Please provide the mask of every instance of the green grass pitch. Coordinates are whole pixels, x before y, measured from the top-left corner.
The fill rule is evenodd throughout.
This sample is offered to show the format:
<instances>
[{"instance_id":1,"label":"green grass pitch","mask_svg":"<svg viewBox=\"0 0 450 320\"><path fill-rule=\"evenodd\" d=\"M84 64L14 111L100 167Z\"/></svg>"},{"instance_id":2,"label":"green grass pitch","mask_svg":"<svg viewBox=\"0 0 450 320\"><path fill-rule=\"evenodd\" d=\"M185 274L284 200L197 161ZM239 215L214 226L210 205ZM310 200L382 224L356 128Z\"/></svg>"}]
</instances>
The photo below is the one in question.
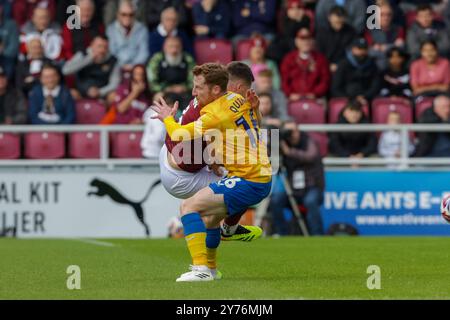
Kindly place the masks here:
<instances>
[{"instance_id":1,"label":"green grass pitch","mask_svg":"<svg viewBox=\"0 0 450 320\"><path fill-rule=\"evenodd\" d=\"M175 283L177 276L186 271L190 261L184 240L163 239L159 240L98 240L113 244L109 247L81 240L32 240L0 239L0 299L450 299L450 238L382 237L338 237L308 238L287 237L278 239L266 238L251 243L233 242L222 243L219 249L219 261L224 277L221 281L198 283ZM78 265L81 269L81 290L68 290L66 286L68 276L66 272L68 265ZM369 265L378 265L381 269L381 290L369 290L366 285L369 275L367 269Z\"/></svg>"}]
</instances>

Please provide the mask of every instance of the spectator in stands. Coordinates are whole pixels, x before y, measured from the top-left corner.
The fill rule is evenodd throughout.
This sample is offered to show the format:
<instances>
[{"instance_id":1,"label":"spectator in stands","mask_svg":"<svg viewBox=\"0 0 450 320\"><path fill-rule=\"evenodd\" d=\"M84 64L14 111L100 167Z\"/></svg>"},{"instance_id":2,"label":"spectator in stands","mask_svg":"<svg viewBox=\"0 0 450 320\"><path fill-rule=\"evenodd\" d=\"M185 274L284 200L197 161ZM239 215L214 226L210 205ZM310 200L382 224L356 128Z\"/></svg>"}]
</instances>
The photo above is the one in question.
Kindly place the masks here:
<instances>
[{"instance_id":1,"label":"spectator in stands","mask_svg":"<svg viewBox=\"0 0 450 320\"><path fill-rule=\"evenodd\" d=\"M303 205L307 211L306 219L308 230L311 235L321 235L324 233L320 207L323 203L324 185L325 187L324 174L324 169L320 152L318 146L312 138L305 132L300 131L295 121L287 121L283 127L286 137L280 141L281 151L283 155L283 163L287 170L289 183L293 191L293 194L299 205ZM284 192L272 194L270 201L270 207L273 215L276 232L281 235L287 235L287 228L284 216L284 208L289 205L287 194Z\"/></svg>"},{"instance_id":2,"label":"spectator in stands","mask_svg":"<svg viewBox=\"0 0 450 320\"><path fill-rule=\"evenodd\" d=\"M385 158L400 158L401 156L402 138L400 130L394 130L390 129L382 132L378 144L378 151L379 155ZM401 115L396 111L391 111L388 115L387 120L387 124L392 125L397 125L401 124ZM414 144L409 140L408 154L412 154L414 150Z\"/></svg>"},{"instance_id":3,"label":"spectator in stands","mask_svg":"<svg viewBox=\"0 0 450 320\"><path fill-rule=\"evenodd\" d=\"M337 70L333 75L331 92L333 97L345 97L356 98L361 104L366 105L379 93L380 87L380 78L378 69L373 58L369 57L368 52L368 46L367 41L363 38L358 38L353 41L350 49L346 53L346 58L339 63Z\"/></svg>"},{"instance_id":4,"label":"spectator in stands","mask_svg":"<svg viewBox=\"0 0 450 320\"><path fill-rule=\"evenodd\" d=\"M13 0L13 17L19 26L20 27L22 26L30 20L34 14L34 10L37 8L43 8L49 10L49 17L52 22L55 18L56 10L56 0Z\"/></svg>"},{"instance_id":5,"label":"spectator in stands","mask_svg":"<svg viewBox=\"0 0 450 320\"><path fill-rule=\"evenodd\" d=\"M117 88L116 93L116 107L117 111L115 121L116 124L143 124L143 115L145 111L152 103L152 97L147 79L145 65L137 65L131 70L130 79L126 81Z\"/></svg>"},{"instance_id":6,"label":"spectator in stands","mask_svg":"<svg viewBox=\"0 0 450 320\"><path fill-rule=\"evenodd\" d=\"M15 61L19 51L19 34L18 29L14 20L8 18L4 10L5 6L4 4L0 4L0 66L10 79L14 71Z\"/></svg>"},{"instance_id":7,"label":"spectator in stands","mask_svg":"<svg viewBox=\"0 0 450 320\"><path fill-rule=\"evenodd\" d=\"M449 90L450 86L450 64L448 59L439 56L436 43L431 40L426 40L421 47L421 58L412 63L410 68L411 88L412 86L414 96L434 96Z\"/></svg>"},{"instance_id":8,"label":"spectator in stands","mask_svg":"<svg viewBox=\"0 0 450 320\"><path fill-rule=\"evenodd\" d=\"M387 97L393 96L404 97L412 97L412 91L410 87L410 78L408 66L408 56L401 48L393 47L387 51L387 57L388 65L386 70L382 72L381 88L380 95Z\"/></svg>"},{"instance_id":9,"label":"spectator in stands","mask_svg":"<svg viewBox=\"0 0 450 320\"><path fill-rule=\"evenodd\" d=\"M185 31L178 28L179 15L174 7L168 7L162 11L160 23L154 31L150 33L149 40L149 52L151 57L156 53L161 52L162 50L165 39L169 36L175 36L179 37L182 41L183 46L184 50L193 55L193 50L191 41L189 37Z\"/></svg>"},{"instance_id":10,"label":"spectator in stands","mask_svg":"<svg viewBox=\"0 0 450 320\"><path fill-rule=\"evenodd\" d=\"M407 45L408 51L412 56L414 58L418 58L421 53L421 44L425 41L432 40L437 44L438 50L441 55L446 56L450 51L450 44L447 31L444 24L438 21L434 20L432 8L429 4L426 4L418 6L416 20L408 30L407 35Z\"/></svg>"},{"instance_id":11,"label":"spectator in stands","mask_svg":"<svg viewBox=\"0 0 450 320\"><path fill-rule=\"evenodd\" d=\"M0 7L4 8L3 9L3 15L7 18L12 18L12 1L10 0L0 0Z\"/></svg>"},{"instance_id":12,"label":"spectator in stands","mask_svg":"<svg viewBox=\"0 0 450 320\"><path fill-rule=\"evenodd\" d=\"M380 5L380 29L375 28L366 30L365 37L369 45L369 55L375 58L379 69L381 70L385 69L387 64L386 57L386 53L392 46L403 47L405 43L405 33L403 27L399 26L393 24L393 10L388 1L385 2Z\"/></svg>"},{"instance_id":13,"label":"spectator in stands","mask_svg":"<svg viewBox=\"0 0 450 320\"><path fill-rule=\"evenodd\" d=\"M48 8L42 7L37 6L33 11L33 15L31 21L26 22L21 29L22 34L26 36L33 34L39 34L41 37L45 55L48 59L57 60L62 58L62 45L63 41L60 28L56 23L51 21L51 13ZM25 46L25 42L22 42L22 53L26 54ZM24 41L27 37L23 37Z\"/></svg>"},{"instance_id":14,"label":"spectator in stands","mask_svg":"<svg viewBox=\"0 0 450 320\"><path fill-rule=\"evenodd\" d=\"M272 96L268 93L263 93L258 96L260 101L259 108L262 118L262 127L266 128L271 127L281 128L282 124L282 120L275 114L275 111L273 107L273 101Z\"/></svg>"},{"instance_id":15,"label":"spectator in stands","mask_svg":"<svg viewBox=\"0 0 450 320\"><path fill-rule=\"evenodd\" d=\"M115 90L120 82L120 68L115 57L109 52L108 45L108 39L104 36L99 35L94 38L90 46L85 53L81 52L76 53L71 60L67 61L62 69L65 76L76 74L76 88L71 91L76 100L83 98L96 99L106 99L107 104L114 103Z\"/></svg>"},{"instance_id":16,"label":"spectator in stands","mask_svg":"<svg viewBox=\"0 0 450 320\"><path fill-rule=\"evenodd\" d=\"M189 13L186 8L184 0L168 0L150 1L146 0L147 4L146 12L147 16L147 24L150 30L152 30L160 24L161 20L161 15L164 10L171 7L177 12L177 25L182 29L187 29L189 22Z\"/></svg>"},{"instance_id":17,"label":"spectator in stands","mask_svg":"<svg viewBox=\"0 0 450 320\"><path fill-rule=\"evenodd\" d=\"M312 18L314 13L310 10L305 8L303 0L287 0L287 6L281 17L281 30L271 42L267 51L267 57L276 61L279 63L287 53L295 49L295 38L297 31L301 28L308 28L313 31L313 25Z\"/></svg>"},{"instance_id":18,"label":"spectator in stands","mask_svg":"<svg viewBox=\"0 0 450 320\"><path fill-rule=\"evenodd\" d=\"M181 39L177 37L172 36L165 39L163 51L154 55L149 62L147 69L148 78L150 82L152 91L158 95L156 97L163 95L172 95L176 97L175 100L179 100L180 107L184 108L190 101L193 77L191 72L195 65L193 57L188 53L183 50Z\"/></svg>"},{"instance_id":19,"label":"spectator in stands","mask_svg":"<svg viewBox=\"0 0 450 320\"><path fill-rule=\"evenodd\" d=\"M144 158L158 158L160 153L161 147L164 145L166 134L164 123L156 119L151 118L156 115L156 112L149 107L145 112L143 116L143 121L145 126L143 135L141 140L141 144L142 154ZM164 99L168 105L172 107L175 102L170 95L168 96L164 96Z\"/></svg>"},{"instance_id":20,"label":"spectator in stands","mask_svg":"<svg viewBox=\"0 0 450 320\"><path fill-rule=\"evenodd\" d=\"M375 134L370 132L334 132L330 133L329 147L330 153L338 157L363 158L371 155L375 153L377 149L377 140ZM363 112L361 104L358 101L354 100L347 104L339 115L338 124L367 124L369 121Z\"/></svg>"},{"instance_id":21,"label":"spectator in stands","mask_svg":"<svg viewBox=\"0 0 450 320\"><path fill-rule=\"evenodd\" d=\"M267 43L263 36L256 35L251 38L251 42L249 54L249 59L243 62L247 64L251 67L252 73L258 77L259 72L263 70L268 69L272 71L273 79L273 87L280 90L281 82L277 64L272 60L266 58Z\"/></svg>"},{"instance_id":22,"label":"spectator in stands","mask_svg":"<svg viewBox=\"0 0 450 320\"><path fill-rule=\"evenodd\" d=\"M0 69L0 125L25 124L27 119L27 109L25 97L23 95L20 91L14 88L9 85L9 81L5 72L1 66Z\"/></svg>"},{"instance_id":23,"label":"spectator in stands","mask_svg":"<svg viewBox=\"0 0 450 320\"><path fill-rule=\"evenodd\" d=\"M80 28L70 28L65 22L62 33L63 37L63 55L66 60L71 59L76 52L84 51L88 48L95 36L104 34L104 27L101 23L94 19L95 13L95 2L92 0L77 0L77 4L79 8L79 14Z\"/></svg>"},{"instance_id":24,"label":"spectator in stands","mask_svg":"<svg viewBox=\"0 0 450 320\"><path fill-rule=\"evenodd\" d=\"M225 38L229 35L231 26L231 20L229 3L224 0L202 0L194 5L192 9L195 35L200 38Z\"/></svg>"},{"instance_id":25,"label":"spectator in stands","mask_svg":"<svg viewBox=\"0 0 450 320\"><path fill-rule=\"evenodd\" d=\"M41 73L40 83L31 90L29 97L29 102L28 115L31 124L73 124L75 121L75 103L70 93L69 89L64 86L61 82L61 77L58 68L50 63L43 66Z\"/></svg>"},{"instance_id":26,"label":"spectator in stands","mask_svg":"<svg viewBox=\"0 0 450 320\"><path fill-rule=\"evenodd\" d=\"M44 56L44 50L42 45L40 36L31 34L28 38L26 42L27 55L20 55L19 60L16 70L15 81L16 79L16 88L22 91L25 96L27 96L33 87L38 84L40 80L40 76L43 65L51 61Z\"/></svg>"},{"instance_id":27,"label":"spectator in stands","mask_svg":"<svg viewBox=\"0 0 450 320\"><path fill-rule=\"evenodd\" d=\"M356 33L352 26L346 22L347 19L345 9L339 6L335 6L330 11L328 17L328 25L325 27L319 27L319 28L316 34L316 43L318 51L324 54L330 63L330 70L333 74L337 69L337 65L341 60L345 58L345 53L347 48L356 37Z\"/></svg>"},{"instance_id":28,"label":"spectator in stands","mask_svg":"<svg viewBox=\"0 0 450 320\"><path fill-rule=\"evenodd\" d=\"M261 70L255 78L255 90L258 95L267 94L271 95L272 101L272 115L284 121L287 119L287 102L286 98L284 94L281 90L275 89L273 85L273 75L271 70L267 69L268 70Z\"/></svg>"},{"instance_id":29,"label":"spectator in stands","mask_svg":"<svg viewBox=\"0 0 450 320\"><path fill-rule=\"evenodd\" d=\"M120 2L123 0L108 0L105 4L103 10L103 17L104 25L108 26L115 21L117 17L117 13L119 10ZM136 19L140 22L145 25L147 24L147 16L149 0L133 0L136 9Z\"/></svg>"},{"instance_id":30,"label":"spectator in stands","mask_svg":"<svg viewBox=\"0 0 450 320\"><path fill-rule=\"evenodd\" d=\"M419 132L418 134L419 142L416 149L415 156L418 157L450 157L450 132ZM426 109L422 114L418 122L424 124L428 123L435 124L450 124L450 99L448 95L440 95L435 98L433 102L433 107Z\"/></svg>"},{"instance_id":31,"label":"spectator in stands","mask_svg":"<svg viewBox=\"0 0 450 320\"><path fill-rule=\"evenodd\" d=\"M276 0L260 0L256 1L252 0L231 0L232 20L234 26L235 34L234 40L237 41L241 39L250 37L254 33L262 34L267 40L272 40L275 31L274 27L276 15Z\"/></svg>"},{"instance_id":32,"label":"spectator in stands","mask_svg":"<svg viewBox=\"0 0 450 320\"><path fill-rule=\"evenodd\" d=\"M331 9L336 5L344 8L348 15L348 22L352 25L356 32L356 33L360 35L364 32L366 24L366 11L367 7L365 1L357 0L318 0L316 7L316 22L317 28L325 28L327 23L327 17Z\"/></svg>"},{"instance_id":33,"label":"spectator in stands","mask_svg":"<svg viewBox=\"0 0 450 320\"><path fill-rule=\"evenodd\" d=\"M282 88L284 92L290 101L297 101L303 98L314 99L320 98L325 96L330 86L330 73L328 61L323 54L313 50L313 39L308 28L303 28L298 31L295 42L297 49L287 54L283 60L281 66Z\"/></svg>"},{"instance_id":34,"label":"spectator in stands","mask_svg":"<svg viewBox=\"0 0 450 320\"><path fill-rule=\"evenodd\" d=\"M144 64L147 62L149 55L149 50L147 42L149 35L148 31L145 25L135 20L136 9L131 0L122 0L120 3L119 10L117 14L117 20L115 21L107 27L107 34L109 41L110 51L117 59L119 64L123 70L129 72L136 64Z\"/></svg>"}]
</instances>

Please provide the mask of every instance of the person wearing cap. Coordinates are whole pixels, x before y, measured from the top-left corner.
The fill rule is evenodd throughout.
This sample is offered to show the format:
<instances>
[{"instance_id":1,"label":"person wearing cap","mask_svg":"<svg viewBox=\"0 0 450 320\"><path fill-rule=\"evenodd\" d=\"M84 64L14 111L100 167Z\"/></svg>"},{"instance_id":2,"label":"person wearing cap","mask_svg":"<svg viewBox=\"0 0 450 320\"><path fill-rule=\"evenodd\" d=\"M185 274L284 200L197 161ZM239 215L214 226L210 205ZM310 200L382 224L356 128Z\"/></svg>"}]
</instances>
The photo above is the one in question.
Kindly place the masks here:
<instances>
[{"instance_id":1,"label":"person wearing cap","mask_svg":"<svg viewBox=\"0 0 450 320\"><path fill-rule=\"evenodd\" d=\"M347 48L356 37L356 33L353 27L347 23L347 14L344 8L335 5L331 10L328 16L328 27L320 27L316 33L316 45L318 50L326 56L330 64L330 71L335 72L337 68L337 64L345 57L345 52Z\"/></svg>"},{"instance_id":2,"label":"person wearing cap","mask_svg":"<svg viewBox=\"0 0 450 320\"><path fill-rule=\"evenodd\" d=\"M263 36L255 35L251 40L249 55L249 59L242 61L251 67L253 75L257 78L259 74L262 70L268 69L272 71L273 88L280 89L280 77L278 67L276 63L272 60L266 59L267 43Z\"/></svg>"},{"instance_id":3,"label":"person wearing cap","mask_svg":"<svg viewBox=\"0 0 450 320\"><path fill-rule=\"evenodd\" d=\"M304 27L313 30L313 11L305 8L304 0L288 0L286 6L281 16L281 23L282 27L279 33L279 36L275 37L269 46L267 53L267 57L279 63L287 53L295 49L295 37L298 30Z\"/></svg>"},{"instance_id":4,"label":"person wearing cap","mask_svg":"<svg viewBox=\"0 0 450 320\"><path fill-rule=\"evenodd\" d=\"M222 0L203 0L193 5L192 10L194 25L194 31L197 37L204 38L225 38L230 34L231 22L230 9L228 1Z\"/></svg>"},{"instance_id":5,"label":"person wearing cap","mask_svg":"<svg viewBox=\"0 0 450 320\"><path fill-rule=\"evenodd\" d=\"M5 72L1 66L0 69L0 125L25 124L27 119L26 105L26 101L22 93L18 89L13 88L9 85L9 81Z\"/></svg>"},{"instance_id":6,"label":"person wearing cap","mask_svg":"<svg viewBox=\"0 0 450 320\"><path fill-rule=\"evenodd\" d=\"M10 78L14 72L14 68L15 62L19 49L19 33L15 21L7 17L7 14L4 8L5 5L0 3L0 66L2 66L4 71L8 76Z\"/></svg>"},{"instance_id":7,"label":"person wearing cap","mask_svg":"<svg viewBox=\"0 0 450 320\"><path fill-rule=\"evenodd\" d=\"M367 8L366 1L358 0L318 0L316 7L316 16L315 20L318 28L322 28L326 27L327 21L327 17L331 9L336 5L341 7L345 9L348 15L348 20L357 33L361 35L364 31L366 26L366 12Z\"/></svg>"},{"instance_id":8,"label":"person wearing cap","mask_svg":"<svg viewBox=\"0 0 450 320\"><path fill-rule=\"evenodd\" d=\"M16 68L15 80L16 82L16 88L22 91L26 97L28 94L35 85L39 83L39 79L42 67L46 63L50 62L52 60L47 59L44 54L44 51L40 36L36 34L32 34L27 37L26 44L27 54L25 55L21 54Z\"/></svg>"},{"instance_id":9,"label":"person wearing cap","mask_svg":"<svg viewBox=\"0 0 450 320\"><path fill-rule=\"evenodd\" d=\"M290 101L297 101L304 98L315 99L324 97L328 91L330 83L330 74L328 61L323 54L313 50L313 38L308 28L303 28L298 31L295 42L297 49L287 54L284 58L281 65L282 89Z\"/></svg>"},{"instance_id":10,"label":"person wearing cap","mask_svg":"<svg viewBox=\"0 0 450 320\"><path fill-rule=\"evenodd\" d=\"M339 97L356 98L359 103L366 105L377 95L380 89L380 73L375 62L375 60L368 55L368 42L363 38L357 38L352 43L350 47L346 52L346 56L338 65L337 70L334 74L332 80L331 93L333 97Z\"/></svg>"}]
</instances>

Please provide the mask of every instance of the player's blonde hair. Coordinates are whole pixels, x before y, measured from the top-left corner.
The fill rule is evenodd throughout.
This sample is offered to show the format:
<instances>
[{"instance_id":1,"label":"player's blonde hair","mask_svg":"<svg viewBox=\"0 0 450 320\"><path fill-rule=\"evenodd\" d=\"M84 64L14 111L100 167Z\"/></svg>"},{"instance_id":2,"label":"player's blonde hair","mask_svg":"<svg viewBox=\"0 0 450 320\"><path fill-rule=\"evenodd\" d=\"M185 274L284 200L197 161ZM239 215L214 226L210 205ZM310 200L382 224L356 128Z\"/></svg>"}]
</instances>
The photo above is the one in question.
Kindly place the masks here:
<instances>
[{"instance_id":1,"label":"player's blonde hair","mask_svg":"<svg viewBox=\"0 0 450 320\"><path fill-rule=\"evenodd\" d=\"M205 83L210 87L216 85L220 87L222 91L226 91L229 79L229 75L225 66L217 63L206 63L201 65L194 67L193 72L194 76L198 76L202 75L205 79Z\"/></svg>"}]
</instances>

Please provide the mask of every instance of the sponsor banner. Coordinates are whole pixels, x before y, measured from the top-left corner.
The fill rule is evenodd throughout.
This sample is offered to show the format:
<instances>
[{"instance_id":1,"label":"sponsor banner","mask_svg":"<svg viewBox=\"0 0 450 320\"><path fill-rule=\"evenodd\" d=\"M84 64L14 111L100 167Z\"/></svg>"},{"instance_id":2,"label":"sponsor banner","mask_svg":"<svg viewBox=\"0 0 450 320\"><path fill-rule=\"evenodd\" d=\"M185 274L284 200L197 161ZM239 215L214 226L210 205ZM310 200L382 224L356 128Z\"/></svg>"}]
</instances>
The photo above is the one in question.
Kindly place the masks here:
<instances>
[{"instance_id":1,"label":"sponsor banner","mask_svg":"<svg viewBox=\"0 0 450 320\"><path fill-rule=\"evenodd\" d=\"M450 225L442 217L440 213L440 203L444 194L450 194L450 172L417 172L373 171L327 171L326 176L326 190L323 211L324 224L327 230L331 224L344 223L349 224L356 228L361 235L450 235Z\"/></svg>"},{"instance_id":2,"label":"sponsor banner","mask_svg":"<svg viewBox=\"0 0 450 320\"><path fill-rule=\"evenodd\" d=\"M159 182L159 173L130 173L126 172L106 173L63 172L53 173L40 172L32 173L15 172L0 174L0 230L16 227L18 237L86 237L107 238L124 237L128 238L161 237L166 237L168 233L168 221L179 214L180 200L176 199L167 193Z\"/></svg>"}]
</instances>

